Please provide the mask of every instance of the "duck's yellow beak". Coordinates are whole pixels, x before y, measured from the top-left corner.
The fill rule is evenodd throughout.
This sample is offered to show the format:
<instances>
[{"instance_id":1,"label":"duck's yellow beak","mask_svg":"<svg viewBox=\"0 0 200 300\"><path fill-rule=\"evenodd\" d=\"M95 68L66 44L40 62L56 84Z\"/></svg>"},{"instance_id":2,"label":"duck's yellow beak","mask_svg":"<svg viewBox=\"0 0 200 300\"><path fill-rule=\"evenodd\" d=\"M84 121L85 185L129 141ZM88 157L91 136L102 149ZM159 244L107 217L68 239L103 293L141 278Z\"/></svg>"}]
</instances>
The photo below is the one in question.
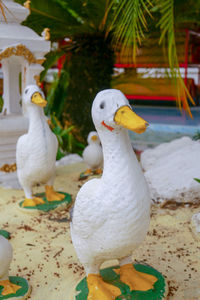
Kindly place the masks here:
<instances>
[{"instance_id":1,"label":"duck's yellow beak","mask_svg":"<svg viewBox=\"0 0 200 300\"><path fill-rule=\"evenodd\" d=\"M143 133L146 129L149 124L144 119L140 117L135 113L133 112L129 106L123 106L119 108L115 114L114 119L114 120L116 123L117 124L123 126L123 127L135 132L139 134Z\"/></svg>"},{"instance_id":2,"label":"duck's yellow beak","mask_svg":"<svg viewBox=\"0 0 200 300\"><path fill-rule=\"evenodd\" d=\"M94 134L91 138L92 141L96 141L97 140L97 136L95 135Z\"/></svg>"},{"instance_id":3,"label":"duck's yellow beak","mask_svg":"<svg viewBox=\"0 0 200 300\"><path fill-rule=\"evenodd\" d=\"M35 92L32 96L31 101L35 104L39 106L44 107L46 106L47 102L42 96L39 92Z\"/></svg>"}]
</instances>

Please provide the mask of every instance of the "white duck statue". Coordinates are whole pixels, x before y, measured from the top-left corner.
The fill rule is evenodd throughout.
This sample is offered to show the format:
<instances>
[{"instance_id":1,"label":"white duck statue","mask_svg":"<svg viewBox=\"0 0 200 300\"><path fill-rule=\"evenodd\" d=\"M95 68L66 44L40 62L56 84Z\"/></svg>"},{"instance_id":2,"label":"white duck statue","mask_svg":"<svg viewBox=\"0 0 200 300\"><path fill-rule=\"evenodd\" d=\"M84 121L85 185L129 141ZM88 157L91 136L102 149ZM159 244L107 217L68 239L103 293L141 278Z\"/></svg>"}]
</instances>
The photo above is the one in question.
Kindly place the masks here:
<instances>
[{"instance_id":1,"label":"white duck statue","mask_svg":"<svg viewBox=\"0 0 200 300\"><path fill-rule=\"evenodd\" d=\"M17 278L16 282L23 282L24 288L24 290L19 291L22 287L22 285L19 285L11 282L9 276L9 269L13 256L13 252L11 244L9 242L4 236L0 235L0 287L3 288L0 292L0 299L4 300L5 299L22 300L26 299L29 295L31 290L29 286L28 287L28 282L24 279L20 277L15 277L16 280ZM16 294L18 291L18 295L16 295Z\"/></svg>"},{"instance_id":2,"label":"white duck statue","mask_svg":"<svg viewBox=\"0 0 200 300\"><path fill-rule=\"evenodd\" d=\"M50 129L44 114L43 109L46 106L47 102L44 98L43 93L37 85L30 85L25 88L22 99L23 107L29 120L29 124L28 133L21 136L18 140L16 150L17 173L19 181L25 193L25 199L22 205L23 207L30 206L35 206L38 204L43 204L44 200L39 197L33 197L32 192L32 188L35 184L40 183L45 184L46 198L49 201L61 201L65 196L54 191L53 186L55 171L55 164L58 145L57 139Z\"/></svg>"},{"instance_id":3,"label":"white duck statue","mask_svg":"<svg viewBox=\"0 0 200 300\"><path fill-rule=\"evenodd\" d=\"M99 274L100 266L106 261L116 259L119 261L120 269L119 269L121 281L129 285L131 289L137 289L145 291L151 289L157 278L151 275L139 272L133 267L132 260L132 253L141 243L145 238L149 227L150 217L150 196L147 184L143 173L132 148L127 129L140 133L144 132L148 124L147 122L133 112L126 97L119 90L109 89L98 93L94 100L92 107L92 117L102 145L103 151L104 165L102 177L89 180L81 188L76 197L71 225L71 233L72 241L79 259L86 271L89 292L87 300L108 300L115 299L120 293L119 289L105 282Z\"/></svg>"},{"instance_id":4,"label":"white duck statue","mask_svg":"<svg viewBox=\"0 0 200 300\"><path fill-rule=\"evenodd\" d=\"M13 285L9 280L8 269L9 271L10 264L12 260L12 253L13 253L11 245L6 238L1 235L0 236L0 286L3 286L4 290L3 289L2 295L6 295L8 294L15 293L20 287L16 285Z\"/></svg>"},{"instance_id":5,"label":"white duck statue","mask_svg":"<svg viewBox=\"0 0 200 300\"><path fill-rule=\"evenodd\" d=\"M83 153L83 159L86 164L87 164L88 168L84 173L84 175L91 174L101 174L101 169L103 162L103 154L100 140L97 132L95 131L91 131L93 132L90 132L87 139L88 145L84 150Z\"/></svg>"}]
</instances>

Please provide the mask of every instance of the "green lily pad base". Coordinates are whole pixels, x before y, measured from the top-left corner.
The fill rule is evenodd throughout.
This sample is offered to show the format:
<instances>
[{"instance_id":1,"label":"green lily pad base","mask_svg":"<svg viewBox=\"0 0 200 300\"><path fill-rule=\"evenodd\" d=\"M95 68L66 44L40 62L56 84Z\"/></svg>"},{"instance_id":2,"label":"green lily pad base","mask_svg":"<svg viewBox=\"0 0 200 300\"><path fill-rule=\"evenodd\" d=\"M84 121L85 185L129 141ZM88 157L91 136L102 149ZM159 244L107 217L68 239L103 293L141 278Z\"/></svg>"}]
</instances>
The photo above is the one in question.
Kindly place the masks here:
<instances>
[{"instance_id":1,"label":"green lily pad base","mask_svg":"<svg viewBox=\"0 0 200 300\"><path fill-rule=\"evenodd\" d=\"M79 180L84 180L88 178L89 178L89 177L94 175L93 172L89 173L82 172L79 177Z\"/></svg>"},{"instance_id":2,"label":"green lily pad base","mask_svg":"<svg viewBox=\"0 0 200 300\"><path fill-rule=\"evenodd\" d=\"M22 200L19 204L19 208L24 211L33 213L36 212L48 212L54 210L61 209L65 207L70 205L72 201L71 195L67 193L61 192L58 193L65 195L65 198L59 201L47 201L45 194L46 193L39 193L34 196L39 197L43 199L45 203L43 204L39 204L35 206L30 206L22 207L23 202Z\"/></svg>"},{"instance_id":3,"label":"green lily pad base","mask_svg":"<svg viewBox=\"0 0 200 300\"><path fill-rule=\"evenodd\" d=\"M101 270L100 273L104 281L115 286L119 288L122 294L114 299L119 300L121 299L126 300L158 300L165 299L168 290L167 285L165 279L162 274L150 266L146 265L138 264L134 264L135 269L140 272L148 274L155 276L158 280L154 284L153 289L147 290L149 291L144 291L130 290L129 286L124 283L120 280L120 276L113 270L119 268L119 266L110 267ZM75 300L87 300L88 295L89 291L88 290L87 281L86 277L80 281L76 287L76 293Z\"/></svg>"},{"instance_id":4,"label":"green lily pad base","mask_svg":"<svg viewBox=\"0 0 200 300\"><path fill-rule=\"evenodd\" d=\"M6 238L6 239L10 239L11 234L7 231L5 230L0 230L0 235Z\"/></svg>"},{"instance_id":5,"label":"green lily pad base","mask_svg":"<svg viewBox=\"0 0 200 300\"><path fill-rule=\"evenodd\" d=\"M100 173L99 172L95 170L91 170L91 172L90 173L84 172L81 173L79 177L79 180L84 180L90 177L91 176L97 176L102 174Z\"/></svg>"},{"instance_id":6,"label":"green lily pad base","mask_svg":"<svg viewBox=\"0 0 200 300\"><path fill-rule=\"evenodd\" d=\"M13 300L22 300L27 299L31 291L31 289L29 285L27 280L21 277L11 276L9 278L10 282L17 285L21 287L15 294L13 293L5 296L1 294L3 290L3 288L0 284L0 300L10 299Z\"/></svg>"}]
</instances>

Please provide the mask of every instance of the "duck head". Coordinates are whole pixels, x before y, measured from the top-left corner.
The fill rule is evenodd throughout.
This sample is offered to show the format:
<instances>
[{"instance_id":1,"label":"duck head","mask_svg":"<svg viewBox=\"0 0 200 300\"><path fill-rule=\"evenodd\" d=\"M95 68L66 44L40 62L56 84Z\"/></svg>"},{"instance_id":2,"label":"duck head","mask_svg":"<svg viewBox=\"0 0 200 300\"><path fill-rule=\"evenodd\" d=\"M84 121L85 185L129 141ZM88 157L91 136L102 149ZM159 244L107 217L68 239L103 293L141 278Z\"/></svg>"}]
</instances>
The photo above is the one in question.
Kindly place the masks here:
<instances>
[{"instance_id":1,"label":"duck head","mask_svg":"<svg viewBox=\"0 0 200 300\"><path fill-rule=\"evenodd\" d=\"M93 143L101 145L100 144L100 140L97 132L95 131L91 131L88 136L87 139L88 144L93 144Z\"/></svg>"},{"instance_id":2,"label":"duck head","mask_svg":"<svg viewBox=\"0 0 200 300\"><path fill-rule=\"evenodd\" d=\"M133 131L139 134L143 133L146 129L149 124L132 110L127 99L121 91L114 89L108 89L102 91L97 94L93 102L92 109L92 115L93 121L97 129L101 129L105 128L110 131L118 130L122 127Z\"/></svg>"},{"instance_id":3,"label":"duck head","mask_svg":"<svg viewBox=\"0 0 200 300\"><path fill-rule=\"evenodd\" d=\"M32 106L32 107L36 105L40 107L45 107L47 103L48 102L44 99L44 95L40 88L36 85L28 85L24 90L23 97L22 95L23 103L26 106L24 107L28 107Z\"/></svg>"}]
</instances>

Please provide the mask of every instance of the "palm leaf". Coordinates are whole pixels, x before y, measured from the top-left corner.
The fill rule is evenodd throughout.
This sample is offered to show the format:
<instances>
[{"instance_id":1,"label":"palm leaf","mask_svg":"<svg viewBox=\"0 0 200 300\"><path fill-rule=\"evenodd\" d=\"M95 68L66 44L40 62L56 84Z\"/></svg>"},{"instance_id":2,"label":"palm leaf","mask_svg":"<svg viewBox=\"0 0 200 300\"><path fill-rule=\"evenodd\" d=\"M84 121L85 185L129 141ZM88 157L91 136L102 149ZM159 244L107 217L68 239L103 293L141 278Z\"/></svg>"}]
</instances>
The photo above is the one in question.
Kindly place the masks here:
<instances>
[{"instance_id":1,"label":"palm leaf","mask_svg":"<svg viewBox=\"0 0 200 300\"><path fill-rule=\"evenodd\" d=\"M40 77L40 78L41 83L44 79L47 73L48 69L52 67L58 60L61 57L65 54L65 52L61 50L57 50L59 51L52 51L50 52L46 55L46 59L44 63L43 64L44 70L41 72Z\"/></svg>"},{"instance_id":2,"label":"palm leaf","mask_svg":"<svg viewBox=\"0 0 200 300\"><path fill-rule=\"evenodd\" d=\"M146 15L151 15L150 8L152 5L149 0L125 0L119 1L118 7L116 5L116 1L114 0L111 2L111 6L115 9L115 13L111 27L115 28L114 29L114 43L118 48L118 44L122 46L122 53L129 49L129 54L127 55L132 55L133 60L135 62L137 49L141 44L147 30L147 24Z\"/></svg>"},{"instance_id":3,"label":"palm leaf","mask_svg":"<svg viewBox=\"0 0 200 300\"><path fill-rule=\"evenodd\" d=\"M160 26L161 34L159 43L165 43L165 39L167 39L168 49L168 58L170 69L171 76L176 87L177 91L177 106L181 109L182 104L184 109L188 112L191 118L192 116L188 102L186 97L188 97L192 104L195 104L182 78L180 73L179 64L176 47L175 30L174 0L164 0L166 1L157 0L158 6L160 9L161 16L160 20L156 26Z\"/></svg>"},{"instance_id":4,"label":"palm leaf","mask_svg":"<svg viewBox=\"0 0 200 300\"><path fill-rule=\"evenodd\" d=\"M66 37L72 37L86 33L86 34L96 32L100 29L103 30L102 24L106 24L107 16L107 12L108 0L100 0L96 1L90 0L78 0L74 1L66 0L32 0L31 5L31 13L23 24L30 27L38 33L40 34L46 27L50 29L51 35L51 40L56 40L63 39ZM14 0L17 2L22 4L23 0Z\"/></svg>"},{"instance_id":5,"label":"palm leaf","mask_svg":"<svg viewBox=\"0 0 200 300\"><path fill-rule=\"evenodd\" d=\"M79 32L80 26L82 23L75 13L73 13L73 9L64 9L60 2L53 0L50 1L46 0L35 0L31 2L31 13L28 17L23 24L31 28L39 34L45 29L43 28L49 28L51 33L51 40L58 40L71 35L75 32ZM21 3L23 0L17 0L15 1Z\"/></svg>"},{"instance_id":6,"label":"palm leaf","mask_svg":"<svg viewBox=\"0 0 200 300\"><path fill-rule=\"evenodd\" d=\"M198 182L199 183L200 183L200 179L196 178L193 179Z\"/></svg>"},{"instance_id":7,"label":"palm leaf","mask_svg":"<svg viewBox=\"0 0 200 300\"><path fill-rule=\"evenodd\" d=\"M0 8L1 14L2 14L5 21L7 21L7 20L4 9L5 7L4 2L3 4L2 0L0 0Z\"/></svg>"}]
</instances>

